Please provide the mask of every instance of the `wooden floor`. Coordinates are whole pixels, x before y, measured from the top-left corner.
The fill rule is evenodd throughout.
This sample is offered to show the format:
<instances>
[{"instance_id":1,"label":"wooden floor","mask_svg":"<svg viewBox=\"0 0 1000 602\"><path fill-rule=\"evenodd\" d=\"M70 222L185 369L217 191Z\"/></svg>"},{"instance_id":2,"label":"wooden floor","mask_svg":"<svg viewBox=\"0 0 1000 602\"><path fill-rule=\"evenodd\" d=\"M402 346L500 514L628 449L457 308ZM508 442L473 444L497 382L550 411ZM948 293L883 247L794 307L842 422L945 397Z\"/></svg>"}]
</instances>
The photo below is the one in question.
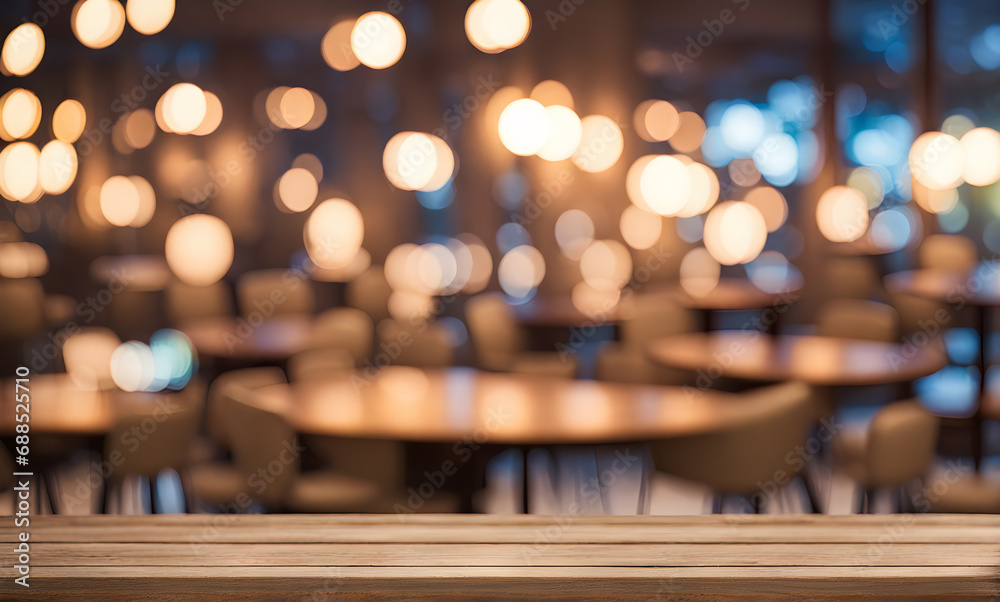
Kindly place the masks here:
<instances>
[{"instance_id":1,"label":"wooden floor","mask_svg":"<svg viewBox=\"0 0 1000 602\"><path fill-rule=\"evenodd\" d=\"M40 516L32 518L30 592L12 584L16 534L9 516L0 518L2 558L0 597L99 599L298 599L319 600L399 598L440 594L449 598L508 599L671 599L723 595L825 598L962 595L995 600L1000 593L1000 517L979 515L777 516L731 515L672 517L429 515L409 516L359 515L160 515L156 516Z\"/></svg>"}]
</instances>

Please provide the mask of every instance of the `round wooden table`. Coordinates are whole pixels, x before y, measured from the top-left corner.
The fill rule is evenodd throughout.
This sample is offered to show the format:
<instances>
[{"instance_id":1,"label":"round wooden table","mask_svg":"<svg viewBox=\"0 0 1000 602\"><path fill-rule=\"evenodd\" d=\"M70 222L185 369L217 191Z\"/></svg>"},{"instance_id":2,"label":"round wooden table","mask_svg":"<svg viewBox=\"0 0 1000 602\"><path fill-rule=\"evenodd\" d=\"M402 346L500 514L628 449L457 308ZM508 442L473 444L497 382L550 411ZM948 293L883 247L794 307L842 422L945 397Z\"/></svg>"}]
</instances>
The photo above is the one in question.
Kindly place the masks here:
<instances>
[{"instance_id":1,"label":"round wooden table","mask_svg":"<svg viewBox=\"0 0 1000 602\"><path fill-rule=\"evenodd\" d=\"M262 407L281 414L301 433L329 436L448 444L456 457L472 458L471 450L519 447L527 476L527 450L534 446L639 442L724 429L753 419L760 409L736 395L683 387L642 386L542 376L482 372L468 368L428 370L406 367L388 367L373 375L361 370L350 375L321 382L275 385L261 389L255 398ZM477 454L474 483L482 482L486 462ZM528 479L522 485L522 502L527 509ZM471 501L472 487L464 497Z\"/></svg>"},{"instance_id":2,"label":"round wooden table","mask_svg":"<svg viewBox=\"0 0 1000 602\"><path fill-rule=\"evenodd\" d=\"M743 402L741 397L730 394L682 387L644 386L521 374L483 372L468 368L427 370L394 365L372 375L360 370L349 377L317 382L274 385L260 390L257 400L266 408L284 415L299 432L343 437L450 443L473 438L493 444L516 445L594 444L645 441L725 428L752 417L754 409Z\"/></svg>"},{"instance_id":3,"label":"round wooden table","mask_svg":"<svg viewBox=\"0 0 1000 602\"><path fill-rule=\"evenodd\" d=\"M275 316L260 322L249 322L243 318L222 317L193 320L180 325L180 330L189 337L197 352L201 355L215 358L260 361L281 361L307 349L312 339L312 317L307 315Z\"/></svg>"},{"instance_id":4,"label":"round wooden table","mask_svg":"<svg viewBox=\"0 0 1000 602\"><path fill-rule=\"evenodd\" d=\"M646 351L653 361L671 368L698 371L712 378L724 377L758 381L775 381L798 380L817 386L870 385L899 383L930 375L946 366L946 356L942 347L936 343L921 347L833 337L786 335L771 335L754 331L718 331L710 333L685 334L661 338L651 342Z\"/></svg>"},{"instance_id":5,"label":"round wooden table","mask_svg":"<svg viewBox=\"0 0 1000 602\"><path fill-rule=\"evenodd\" d=\"M666 294L685 307L692 309L711 311L742 311L759 310L791 304L798 299L797 291L802 287L799 283L785 290L776 292L766 292L755 286L750 280L744 278L727 277L720 278L716 286L702 295L693 295L678 284L670 285L650 294Z\"/></svg>"},{"instance_id":6,"label":"round wooden table","mask_svg":"<svg viewBox=\"0 0 1000 602\"><path fill-rule=\"evenodd\" d=\"M569 297L537 298L523 305L513 307L516 317L522 325L539 327L570 328L585 326L616 324L630 318L632 301L639 300L661 299L665 302L673 302L687 308L704 312L764 310L770 308L781 308L797 301L801 283L794 283L786 290L775 292L766 292L758 288L747 278L726 277L720 278L716 286L702 295L691 294L678 284L652 285L648 291L639 293L633 298L606 309L584 312L577 308Z\"/></svg>"},{"instance_id":7,"label":"round wooden table","mask_svg":"<svg viewBox=\"0 0 1000 602\"><path fill-rule=\"evenodd\" d=\"M112 427L117 415L113 397L105 392L83 390L76 386L67 373L57 374L31 374L27 383L30 402L30 432L34 434L57 435L103 435ZM10 435L15 432L15 380L7 379L2 383L7 395L0 396L0 435Z\"/></svg>"},{"instance_id":8,"label":"round wooden table","mask_svg":"<svg viewBox=\"0 0 1000 602\"><path fill-rule=\"evenodd\" d=\"M969 306L978 308L980 348L979 352L980 398L973 415L973 455L977 472L981 465L982 457L982 422L985 417L1000 418L1000 404L994 395L990 395L987 383L988 369L990 365L988 343L989 335L992 331L991 310L1000 307L1000 264L993 262L983 262L970 272L958 272L936 269L921 269L897 272L887 275L884 279L885 288L889 293L909 295L931 300L950 306L956 310L961 310ZM938 330L943 331L947 323L936 323ZM940 322L939 318L935 317L931 320Z\"/></svg>"}]
</instances>

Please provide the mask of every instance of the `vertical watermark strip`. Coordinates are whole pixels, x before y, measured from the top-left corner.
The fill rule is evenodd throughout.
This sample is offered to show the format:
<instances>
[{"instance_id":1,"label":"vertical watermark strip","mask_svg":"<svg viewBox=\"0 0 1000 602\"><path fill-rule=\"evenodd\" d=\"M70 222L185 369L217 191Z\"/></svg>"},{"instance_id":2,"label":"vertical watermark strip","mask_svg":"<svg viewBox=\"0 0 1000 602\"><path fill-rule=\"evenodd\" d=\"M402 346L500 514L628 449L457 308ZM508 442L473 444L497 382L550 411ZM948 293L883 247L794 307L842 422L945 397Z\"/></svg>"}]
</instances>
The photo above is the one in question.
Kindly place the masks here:
<instances>
[{"instance_id":1,"label":"vertical watermark strip","mask_svg":"<svg viewBox=\"0 0 1000 602\"><path fill-rule=\"evenodd\" d=\"M29 588L30 566L30 557L29 532L31 508L31 479L33 472L19 471L15 468L13 474L15 480L16 506L14 517L14 524L17 529L24 529L18 532L18 543L14 550L16 560L14 567L20 576L14 579L15 583ZM28 466L30 419L30 372L27 367L21 366L16 369L15 388L15 462L18 467Z\"/></svg>"}]
</instances>

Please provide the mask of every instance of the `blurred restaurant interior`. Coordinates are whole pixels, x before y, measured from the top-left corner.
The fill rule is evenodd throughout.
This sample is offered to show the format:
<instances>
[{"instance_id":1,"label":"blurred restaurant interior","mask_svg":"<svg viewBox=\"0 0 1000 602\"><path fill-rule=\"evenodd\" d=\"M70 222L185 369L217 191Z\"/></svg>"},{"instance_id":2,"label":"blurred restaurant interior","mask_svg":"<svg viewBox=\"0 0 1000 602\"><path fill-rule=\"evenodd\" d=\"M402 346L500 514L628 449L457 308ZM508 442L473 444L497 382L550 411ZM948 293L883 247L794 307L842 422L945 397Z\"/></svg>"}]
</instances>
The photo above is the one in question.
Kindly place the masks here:
<instances>
[{"instance_id":1,"label":"blurred restaurant interior","mask_svg":"<svg viewBox=\"0 0 1000 602\"><path fill-rule=\"evenodd\" d=\"M34 471L34 514L455 513L577 515L1000 513L1000 383L996 313L1000 292L1000 4L986 0L668 0L386 0L205 0L3 0L0 123L0 328L3 395L0 399L0 501L8 511L17 506L12 471Z\"/></svg>"}]
</instances>

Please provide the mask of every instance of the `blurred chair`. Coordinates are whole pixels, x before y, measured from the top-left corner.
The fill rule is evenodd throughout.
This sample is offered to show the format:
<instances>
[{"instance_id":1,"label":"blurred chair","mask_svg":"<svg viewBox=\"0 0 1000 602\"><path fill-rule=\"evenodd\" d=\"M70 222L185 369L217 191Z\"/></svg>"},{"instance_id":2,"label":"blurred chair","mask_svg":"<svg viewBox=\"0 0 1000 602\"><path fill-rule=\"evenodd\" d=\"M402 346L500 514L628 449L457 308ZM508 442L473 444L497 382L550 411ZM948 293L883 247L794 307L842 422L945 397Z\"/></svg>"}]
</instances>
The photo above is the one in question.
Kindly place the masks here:
<instances>
[{"instance_id":1,"label":"blurred chair","mask_svg":"<svg viewBox=\"0 0 1000 602\"><path fill-rule=\"evenodd\" d=\"M392 291L385 277L383 267L373 266L346 284L346 300L348 305L366 311L375 323L391 316L388 310L388 300Z\"/></svg>"},{"instance_id":2,"label":"blurred chair","mask_svg":"<svg viewBox=\"0 0 1000 602\"><path fill-rule=\"evenodd\" d=\"M283 417L254 405L252 391L248 389L234 389L230 398L230 419L233 455L240 472L248 477L248 494L270 511L310 512L314 513L371 511L379 499L380 491L376 483L325 470L301 472L301 455L294 430ZM262 470L268 479L259 478L255 480Z\"/></svg>"},{"instance_id":3,"label":"blurred chair","mask_svg":"<svg viewBox=\"0 0 1000 602\"><path fill-rule=\"evenodd\" d=\"M961 235L935 234L925 238L919 247L919 263L922 268L966 272L975 268L979 260L977 248L971 240Z\"/></svg>"},{"instance_id":4,"label":"blurred chair","mask_svg":"<svg viewBox=\"0 0 1000 602\"><path fill-rule=\"evenodd\" d=\"M105 438L104 455L106 464L115 468L106 478L105 501L111 499L112 492L118 492L125 478L129 476L139 476L148 478L155 512L156 488L155 484L157 476L164 470L170 468L180 471L184 469L186 455L197 428L200 413L202 408L195 392L184 392L170 395L179 401L179 408L165 409L160 403L143 401L141 408L137 403L120 417Z\"/></svg>"},{"instance_id":5,"label":"blurred chair","mask_svg":"<svg viewBox=\"0 0 1000 602\"><path fill-rule=\"evenodd\" d=\"M774 483L779 472L789 480L797 476L805 481L805 462L800 466L787 460L789 453L806 444L815 416L810 387L802 383L792 382L758 389L744 394L745 399L739 401L751 414L740 423L714 432L655 441L649 444L654 466L658 470L712 487L717 496L731 494L749 495L756 511L761 510L766 492L761 490L761 483ZM814 511L818 509L812 495L811 487L805 483ZM640 505L645 507L645 500L640 498Z\"/></svg>"},{"instance_id":6,"label":"blurred chair","mask_svg":"<svg viewBox=\"0 0 1000 602\"><path fill-rule=\"evenodd\" d=\"M660 297L651 296L635 298L631 314L621 325L621 342L606 343L598 351L595 368L595 375L598 380L644 384L683 384L689 379L686 372L659 366L648 359L644 348L653 340L661 337L697 331L701 328L693 311Z\"/></svg>"},{"instance_id":7,"label":"blurred chair","mask_svg":"<svg viewBox=\"0 0 1000 602\"><path fill-rule=\"evenodd\" d=\"M229 287L222 281L206 286L194 286L175 279L166 288L166 299L167 313L172 324L177 325L190 321L199 319L231 316L235 315L234 305Z\"/></svg>"},{"instance_id":8,"label":"blurred chair","mask_svg":"<svg viewBox=\"0 0 1000 602\"><path fill-rule=\"evenodd\" d=\"M862 486L861 511L870 511L874 493L878 489L896 489L900 495L900 512L909 511L909 506L902 502L905 498L904 486L928 473L933 461L939 433L939 419L928 412L916 401L911 400L892 403L879 410L867 430L843 431L834 439L833 450L837 465Z\"/></svg>"},{"instance_id":9,"label":"blurred chair","mask_svg":"<svg viewBox=\"0 0 1000 602\"><path fill-rule=\"evenodd\" d=\"M480 365L489 370L561 376L569 378L575 377L579 368L577 356L552 352L528 352L526 336L512 309L499 294L485 293L469 299L464 307L472 342Z\"/></svg>"},{"instance_id":10,"label":"blurred chair","mask_svg":"<svg viewBox=\"0 0 1000 602\"><path fill-rule=\"evenodd\" d=\"M303 438L307 446L326 463L328 468L340 474L374 483L383 492L402 492L405 488L405 474L406 452L404 443L396 441L361 439L315 435L308 435ZM436 495L425 501L433 502L432 507L438 510L425 509L425 511L449 512L459 505L450 495Z\"/></svg>"},{"instance_id":11,"label":"blurred chair","mask_svg":"<svg viewBox=\"0 0 1000 602\"><path fill-rule=\"evenodd\" d=\"M283 371L276 367L258 367L224 372L213 381L208 392L205 416L205 435L196 437L189 452L187 473L193 495L197 500L216 506L233 502L247 487L247 476L241 473L233 463L222 458L230 449L230 398L233 390L241 389L254 390L268 386L287 382Z\"/></svg>"},{"instance_id":12,"label":"blurred chair","mask_svg":"<svg viewBox=\"0 0 1000 602\"><path fill-rule=\"evenodd\" d=\"M44 313L45 303L45 293L40 280L34 278L6 279L0 278L0 313L5 317L0 322L0 340L16 341L23 342L41 333L46 323L46 318Z\"/></svg>"},{"instance_id":13,"label":"blurred chair","mask_svg":"<svg viewBox=\"0 0 1000 602\"><path fill-rule=\"evenodd\" d=\"M359 309L346 307L328 309L319 314L313 324L310 347L320 349L340 349L348 353L352 357L355 364L360 364L371 357L374 338L374 324L371 317L365 312Z\"/></svg>"},{"instance_id":14,"label":"blurred chair","mask_svg":"<svg viewBox=\"0 0 1000 602\"><path fill-rule=\"evenodd\" d=\"M939 333L948 328L961 327L976 328L975 315L967 312L957 312L955 305L903 294L897 294L890 297L890 301L900 314L903 334L909 335L919 332L925 333L932 328ZM978 252L974 243L962 235L934 234L925 238L919 249L919 263L922 268L963 273L973 270L978 262Z\"/></svg>"},{"instance_id":15,"label":"blurred chair","mask_svg":"<svg viewBox=\"0 0 1000 602\"><path fill-rule=\"evenodd\" d=\"M455 346L453 333L441 324L431 321L425 321L414 325L390 318L380 321L377 328L378 347L376 357L385 353L384 361L375 363L411 366L423 368L437 368L451 366L454 362Z\"/></svg>"},{"instance_id":16,"label":"blurred chair","mask_svg":"<svg viewBox=\"0 0 1000 602\"><path fill-rule=\"evenodd\" d=\"M893 307L879 302L850 299L836 299L825 303L819 308L817 318L817 332L820 336L839 337L874 341L893 342L898 340L900 316Z\"/></svg>"},{"instance_id":17,"label":"blurred chair","mask_svg":"<svg viewBox=\"0 0 1000 602\"><path fill-rule=\"evenodd\" d=\"M315 303L312 283L301 273L292 270L276 269L266 269L244 273L237 282L237 296L240 313L246 317L256 312L266 319L274 316L302 314L311 314Z\"/></svg>"},{"instance_id":18,"label":"blurred chair","mask_svg":"<svg viewBox=\"0 0 1000 602\"><path fill-rule=\"evenodd\" d=\"M304 351L288 359L288 372L291 382L307 382L349 375L354 371L356 364L355 358L346 350L339 348L323 348Z\"/></svg>"},{"instance_id":19,"label":"blurred chair","mask_svg":"<svg viewBox=\"0 0 1000 602\"><path fill-rule=\"evenodd\" d=\"M64 342L62 352L66 371L77 387L87 390L110 390L116 388L111 373L111 356L121 343L120 338L110 329L99 327L82 328L78 333L71 336Z\"/></svg>"},{"instance_id":20,"label":"blurred chair","mask_svg":"<svg viewBox=\"0 0 1000 602\"><path fill-rule=\"evenodd\" d=\"M397 443L316 436L310 436L309 440L333 468L301 472L301 457L296 435L291 425L281 416L254 404L254 390L236 387L231 390L230 404L231 414L230 429L234 459L241 473L248 476L249 494L269 510L318 513L336 512L398 513L400 505L412 512L456 512L458 507L458 499L449 492L438 490L417 508L407 506L409 493L405 491L402 482L402 445ZM258 475L263 468L267 473L267 480L254 482L249 476Z\"/></svg>"},{"instance_id":21,"label":"blurred chair","mask_svg":"<svg viewBox=\"0 0 1000 602\"><path fill-rule=\"evenodd\" d=\"M862 256L850 256L846 257L836 256L827 258L824 263L826 287L830 298L857 299L867 300L879 296L882 290L878 270L871 258Z\"/></svg>"}]
</instances>

